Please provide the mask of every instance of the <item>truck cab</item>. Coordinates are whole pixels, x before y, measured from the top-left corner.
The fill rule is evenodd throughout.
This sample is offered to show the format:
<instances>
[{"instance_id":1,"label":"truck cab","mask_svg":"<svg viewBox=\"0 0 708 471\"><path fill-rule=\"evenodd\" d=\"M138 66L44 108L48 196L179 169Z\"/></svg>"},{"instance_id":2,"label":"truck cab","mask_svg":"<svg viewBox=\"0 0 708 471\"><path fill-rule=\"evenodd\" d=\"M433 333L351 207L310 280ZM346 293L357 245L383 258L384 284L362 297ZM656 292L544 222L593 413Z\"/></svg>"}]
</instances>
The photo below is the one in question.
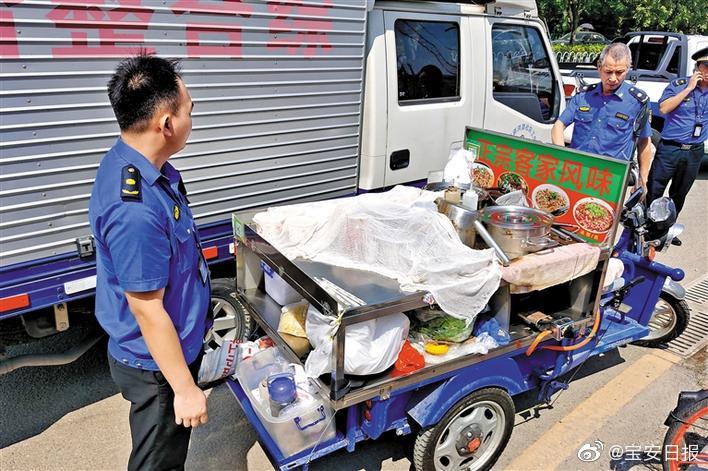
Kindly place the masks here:
<instances>
[{"instance_id":1,"label":"truck cab","mask_svg":"<svg viewBox=\"0 0 708 471\"><path fill-rule=\"evenodd\" d=\"M550 128L564 107L561 79L543 23L538 17L535 2L496 2L485 5L437 2L413 2L376 1L367 17L367 50L359 184L360 189L369 190L426 179L429 172L443 169L451 150L462 145L461 129L469 125L541 141L550 141Z\"/></svg>"}]
</instances>

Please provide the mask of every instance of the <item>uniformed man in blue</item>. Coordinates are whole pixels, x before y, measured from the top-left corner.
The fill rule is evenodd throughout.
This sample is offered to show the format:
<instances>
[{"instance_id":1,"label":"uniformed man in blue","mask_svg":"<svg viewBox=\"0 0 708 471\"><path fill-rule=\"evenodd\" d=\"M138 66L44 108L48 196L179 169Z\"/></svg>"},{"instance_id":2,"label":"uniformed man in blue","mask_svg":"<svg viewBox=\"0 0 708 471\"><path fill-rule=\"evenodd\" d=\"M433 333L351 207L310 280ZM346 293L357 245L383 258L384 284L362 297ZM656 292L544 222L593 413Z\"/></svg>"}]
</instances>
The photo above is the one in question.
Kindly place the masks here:
<instances>
[{"instance_id":1,"label":"uniformed man in blue","mask_svg":"<svg viewBox=\"0 0 708 471\"><path fill-rule=\"evenodd\" d=\"M609 45L601 52L597 66L600 77L600 83L591 85L584 91L573 96L552 129L552 143L565 146L564 131L567 126L574 124L571 147L580 150L628 161L632 160L636 142L640 179L639 185L645 186L648 179L653 151L650 138L652 133L648 117L648 97L645 92L624 82L631 65L631 52L625 43L614 43Z\"/></svg>"},{"instance_id":2,"label":"uniformed man in blue","mask_svg":"<svg viewBox=\"0 0 708 471\"><path fill-rule=\"evenodd\" d=\"M661 138L651 170L649 182L649 202L662 196L670 180L669 196L674 202L679 213L685 202L686 197L698 174L704 152L704 143L708 137L708 48L703 48L691 56L696 63L696 67L693 76L673 80L665 89L659 101L659 110L665 117ZM681 241L676 238L672 241L676 245L681 245Z\"/></svg>"},{"instance_id":3,"label":"uniformed man in blue","mask_svg":"<svg viewBox=\"0 0 708 471\"><path fill-rule=\"evenodd\" d=\"M179 63L145 54L121 61L108 85L108 95L120 128L120 137L104 157L98 170L90 201L89 215L97 249L96 317L109 336L108 353L111 375L125 398L131 402L129 419L133 446L128 465L129 470L180 469L184 467L191 429L208 421L206 397L195 381L201 359L210 299L209 276L180 174L167 160L183 148L191 131L192 100L178 72Z\"/></svg>"}]
</instances>

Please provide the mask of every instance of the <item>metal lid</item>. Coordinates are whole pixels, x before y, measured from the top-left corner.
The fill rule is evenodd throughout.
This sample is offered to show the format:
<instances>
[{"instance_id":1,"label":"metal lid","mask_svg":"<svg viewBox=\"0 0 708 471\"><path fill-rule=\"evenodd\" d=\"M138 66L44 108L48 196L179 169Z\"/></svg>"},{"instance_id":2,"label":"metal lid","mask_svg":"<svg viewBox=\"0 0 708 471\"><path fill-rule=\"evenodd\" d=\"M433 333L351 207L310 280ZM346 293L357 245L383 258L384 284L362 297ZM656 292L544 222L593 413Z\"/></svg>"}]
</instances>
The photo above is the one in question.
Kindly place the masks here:
<instances>
[{"instance_id":1,"label":"metal lid","mask_svg":"<svg viewBox=\"0 0 708 471\"><path fill-rule=\"evenodd\" d=\"M511 229L530 229L546 227L552 224L553 219L547 212L532 208L520 206L492 206L484 209L482 218L483 222L500 227Z\"/></svg>"},{"instance_id":2,"label":"metal lid","mask_svg":"<svg viewBox=\"0 0 708 471\"><path fill-rule=\"evenodd\" d=\"M461 190L466 190L470 188L470 184L458 182L444 181L440 181L436 182L432 182L427 184L424 188L425 190L434 191L440 191L445 190L449 188L458 188Z\"/></svg>"}]
</instances>

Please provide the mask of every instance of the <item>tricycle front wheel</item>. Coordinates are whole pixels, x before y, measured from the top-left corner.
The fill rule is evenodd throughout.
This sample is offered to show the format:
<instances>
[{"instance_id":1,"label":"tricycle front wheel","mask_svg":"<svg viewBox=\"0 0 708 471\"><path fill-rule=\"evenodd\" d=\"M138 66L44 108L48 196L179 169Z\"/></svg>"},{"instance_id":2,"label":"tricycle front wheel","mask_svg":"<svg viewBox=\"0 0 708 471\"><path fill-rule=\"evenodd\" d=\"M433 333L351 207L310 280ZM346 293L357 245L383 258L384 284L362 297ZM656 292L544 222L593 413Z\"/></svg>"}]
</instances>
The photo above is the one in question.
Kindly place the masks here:
<instances>
[{"instance_id":1,"label":"tricycle front wheel","mask_svg":"<svg viewBox=\"0 0 708 471\"><path fill-rule=\"evenodd\" d=\"M684 300L680 300L665 292L662 292L651 317L648 324L649 330L649 334L642 339L634 342L636 345L655 348L664 346L665 344L681 335L689 323L690 317L690 308Z\"/></svg>"},{"instance_id":2,"label":"tricycle front wheel","mask_svg":"<svg viewBox=\"0 0 708 471\"><path fill-rule=\"evenodd\" d=\"M487 470L496 462L510 438L514 422L514 403L506 391L496 388L486 388L471 393L451 408L438 424L420 432L416 440L414 450L414 463L417 471Z\"/></svg>"}]
</instances>

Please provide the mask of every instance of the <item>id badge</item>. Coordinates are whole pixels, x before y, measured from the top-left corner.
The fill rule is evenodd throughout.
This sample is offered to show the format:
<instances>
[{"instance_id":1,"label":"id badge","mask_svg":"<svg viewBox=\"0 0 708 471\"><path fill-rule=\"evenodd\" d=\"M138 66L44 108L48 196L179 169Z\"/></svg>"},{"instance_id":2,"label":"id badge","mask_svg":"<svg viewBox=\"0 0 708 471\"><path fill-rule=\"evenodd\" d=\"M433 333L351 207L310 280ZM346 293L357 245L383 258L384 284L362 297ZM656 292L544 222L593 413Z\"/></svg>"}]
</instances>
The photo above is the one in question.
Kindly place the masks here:
<instances>
[{"instance_id":1,"label":"id badge","mask_svg":"<svg viewBox=\"0 0 708 471\"><path fill-rule=\"evenodd\" d=\"M201 280L203 284L205 286L209 276L209 270L207 265L203 257L199 256L199 272Z\"/></svg>"},{"instance_id":2,"label":"id badge","mask_svg":"<svg viewBox=\"0 0 708 471\"><path fill-rule=\"evenodd\" d=\"M693 137L695 138L700 137L700 136L702 132L702 124L696 124L694 127L693 133Z\"/></svg>"}]
</instances>

